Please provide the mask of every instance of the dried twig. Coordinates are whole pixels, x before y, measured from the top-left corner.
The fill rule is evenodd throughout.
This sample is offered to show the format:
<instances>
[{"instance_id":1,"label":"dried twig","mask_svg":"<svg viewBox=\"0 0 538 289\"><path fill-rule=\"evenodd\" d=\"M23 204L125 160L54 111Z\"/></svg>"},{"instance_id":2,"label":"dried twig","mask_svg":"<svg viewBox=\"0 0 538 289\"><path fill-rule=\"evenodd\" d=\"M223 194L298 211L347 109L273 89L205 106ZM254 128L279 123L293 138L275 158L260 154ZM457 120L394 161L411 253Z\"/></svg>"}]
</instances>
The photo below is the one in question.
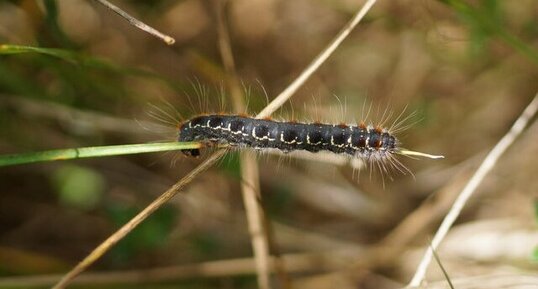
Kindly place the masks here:
<instances>
[{"instance_id":1,"label":"dried twig","mask_svg":"<svg viewBox=\"0 0 538 289\"><path fill-rule=\"evenodd\" d=\"M173 197L179 193L183 187L192 181L197 175L206 170L214 164L228 151L224 149L216 152L207 159L165 192L118 230L110 236L96 248L78 264L65 275L63 277L53 288L54 289L64 288L74 278L85 270L92 264L106 253L111 248L150 215Z\"/></svg>"},{"instance_id":2,"label":"dried twig","mask_svg":"<svg viewBox=\"0 0 538 289\"><path fill-rule=\"evenodd\" d=\"M257 118L264 118L269 116L273 113L287 101L306 81L328 58L336 49L362 19L374 4L375 4L376 0L368 0L354 16L342 29L334 39L330 43L309 65L297 78L268 105L257 115Z\"/></svg>"},{"instance_id":3,"label":"dried twig","mask_svg":"<svg viewBox=\"0 0 538 289\"><path fill-rule=\"evenodd\" d=\"M254 256L257 278L258 287L262 289L270 289L269 249L268 240L265 227L264 215L259 200L261 200L258 167L255 157L251 152L245 151L240 152L241 176L242 180L241 187L242 194ZM219 43L219 49L227 75L227 82L232 98L234 110L237 112L245 111L244 96L242 95L240 86L237 78L231 44L225 18L226 0L220 0L217 9L217 15Z\"/></svg>"},{"instance_id":4,"label":"dried twig","mask_svg":"<svg viewBox=\"0 0 538 289\"><path fill-rule=\"evenodd\" d=\"M410 287L416 287L420 285L424 279L428 265L431 261L433 252L437 248L448 232L461 212L463 208L476 189L485 177L494 166L498 160L506 150L521 133L538 109L538 93L513 125L510 130L497 144L489 153L475 173L463 189L454 203L451 209L445 217L434 237L431 243L431 247L428 248L420 263L414 276L409 284Z\"/></svg>"},{"instance_id":5,"label":"dried twig","mask_svg":"<svg viewBox=\"0 0 538 289\"><path fill-rule=\"evenodd\" d=\"M89 272L72 281L72 285L85 285L96 286L100 285L129 284L154 283L195 278L207 278L229 276L251 275L256 273L254 258L235 258L197 263L144 269L98 272ZM361 253L360 249L348 249L330 250L302 253L284 254L282 258L290 272L302 273L323 270L334 270L340 268L354 258L358 258ZM46 287L52 285L60 279L61 275L52 274L48 275L0 277L0 288L17 288ZM277 260L273 257L269 257L269 270L274 272Z\"/></svg>"},{"instance_id":6,"label":"dried twig","mask_svg":"<svg viewBox=\"0 0 538 289\"><path fill-rule=\"evenodd\" d=\"M433 257L434 257L440 268L443 273L448 285L449 285L450 289L455 289L455 288L448 273L444 267L440 259L440 258L436 252L436 250L432 248Z\"/></svg>"},{"instance_id":7,"label":"dried twig","mask_svg":"<svg viewBox=\"0 0 538 289\"><path fill-rule=\"evenodd\" d=\"M263 219L264 215L262 209L258 200L261 199L260 190L258 167L255 157L252 151L243 151L240 156L241 166L241 173L243 180L241 183L242 195L247 217L249 233L251 237L251 241L254 253L259 288L264 289L270 288L269 277L270 270L269 265L269 251L268 240L264 225L265 223Z\"/></svg>"},{"instance_id":8,"label":"dried twig","mask_svg":"<svg viewBox=\"0 0 538 289\"><path fill-rule=\"evenodd\" d=\"M166 35L151 27L130 15L124 11L120 8L105 0L93 0L106 7L119 15L128 21L132 25L158 38L165 42L166 44L171 45L175 44L175 39L170 36Z\"/></svg>"},{"instance_id":9,"label":"dried twig","mask_svg":"<svg viewBox=\"0 0 538 289\"><path fill-rule=\"evenodd\" d=\"M245 110L245 103L240 84L238 80L235 65L228 29L225 18L225 11L228 0L219 0L216 10L217 17L218 45L221 57L227 76L227 84L232 98L234 110L238 112Z\"/></svg>"}]
</instances>

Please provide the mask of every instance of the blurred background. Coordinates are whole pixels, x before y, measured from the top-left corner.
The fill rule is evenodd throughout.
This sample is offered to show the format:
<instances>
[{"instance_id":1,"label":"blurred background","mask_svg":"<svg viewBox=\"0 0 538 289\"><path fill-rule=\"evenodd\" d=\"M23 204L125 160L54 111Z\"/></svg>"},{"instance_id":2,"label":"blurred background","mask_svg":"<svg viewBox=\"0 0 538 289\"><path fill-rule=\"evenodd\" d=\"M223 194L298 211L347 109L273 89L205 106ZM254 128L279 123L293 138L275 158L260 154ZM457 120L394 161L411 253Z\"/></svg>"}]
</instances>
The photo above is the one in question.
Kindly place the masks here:
<instances>
[{"instance_id":1,"label":"blurred background","mask_svg":"<svg viewBox=\"0 0 538 289\"><path fill-rule=\"evenodd\" d=\"M538 90L538 0L509 1L379 1L333 55L274 117L302 121L355 122L364 117L363 106L371 104L373 121L387 108L397 116L406 106L412 127L397 136L406 148L446 156L441 160L399 158L415 175L397 173L381 175L363 168L360 174L348 164L336 165L322 158L311 160L265 154L258 158L263 205L271 230L271 251L285 261L273 278L274 288L368 288L400 288L409 281L424 250L451 203L485 155L507 131ZM113 1L124 10L177 39L171 47L139 30L94 1L72 0L0 0L0 43L60 49L0 55L0 154L19 153L51 149L175 140L175 124L203 111L233 111L232 100L225 91L227 77L218 48L218 1L187 0ZM46 280L31 276L65 273L96 246L204 159L189 159L178 153L152 154L0 167L0 288L8 288L7 277L18 276L19 287L50 287ZM191 182L186 191L154 214L95 264L79 288L162 288L256 288L255 269L240 188L241 181L237 151ZM532 123L486 178L437 253L451 278L502 273L537 274L538 125ZM365 2L348 0L232 0L224 4L224 14L237 71L251 115L259 111L306 67ZM432 263L427 280L444 280L438 266ZM141 270L137 278L120 273Z\"/></svg>"}]
</instances>

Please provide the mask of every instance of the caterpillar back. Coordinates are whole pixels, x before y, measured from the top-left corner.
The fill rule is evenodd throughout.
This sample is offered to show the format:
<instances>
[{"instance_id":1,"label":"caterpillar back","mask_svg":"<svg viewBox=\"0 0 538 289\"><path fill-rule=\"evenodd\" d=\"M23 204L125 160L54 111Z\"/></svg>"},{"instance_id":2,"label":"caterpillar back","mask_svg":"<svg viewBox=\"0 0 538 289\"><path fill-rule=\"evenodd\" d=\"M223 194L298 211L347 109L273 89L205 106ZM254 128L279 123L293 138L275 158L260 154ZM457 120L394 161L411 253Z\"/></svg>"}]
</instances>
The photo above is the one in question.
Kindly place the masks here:
<instances>
[{"instance_id":1,"label":"caterpillar back","mask_svg":"<svg viewBox=\"0 0 538 289\"><path fill-rule=\"evenodd\" d=\"M343 154L353 158L359 158L377 166L381 172L388 172L387 165L401 172L408 171L406 167L394 157L395 154L436 158L442 157L406 150L400 147L400 142L389 130L379 127L368 126L363 123L357 125L289 122L269 119L257 119L240 115L225 115L211 114L196 116L182 123L179 128L178 141L185 142L193 141L208 142L212 144L222 144L240 148L250 148L258 150L271 149L276 149L285 153L302 150L314 153L321 151L327 151L337 154ZM189 156L198 156L201 152L197 149L182 151Z\"/></svg>"},{"instance_id":2,"label":"caterpillar back","mask_svg":"<svg viewBox=\"0 0 538 289\"><path fill-rule=\"evenodd\" d=\"M397 151L397 139L384 129L369 127L363 124L358 126L346 125L335 125L316 123L283 122L266 119L258 119L237 115L204 115L195 117L183 123L180 127L178 141L206 141L245 148L263 149L268 148L278 149L284 152L288 152L296 150L304 150L312 152L316 152L324 150L339 154L344 154L364 158L369 158L376 154L391 154ZM192 155L199 155L198 150L190 150L185 154Z\"/></svg>"}]
</instances>

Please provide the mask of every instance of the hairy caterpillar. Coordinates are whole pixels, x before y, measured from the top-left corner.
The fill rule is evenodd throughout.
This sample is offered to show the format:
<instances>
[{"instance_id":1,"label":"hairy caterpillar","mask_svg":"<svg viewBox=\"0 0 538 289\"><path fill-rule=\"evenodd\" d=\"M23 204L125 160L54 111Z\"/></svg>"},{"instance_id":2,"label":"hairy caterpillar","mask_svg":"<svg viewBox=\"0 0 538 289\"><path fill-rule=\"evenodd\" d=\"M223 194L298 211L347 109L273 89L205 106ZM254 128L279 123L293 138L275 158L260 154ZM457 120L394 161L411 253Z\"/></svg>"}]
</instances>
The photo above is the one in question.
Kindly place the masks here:
<instances>
[{"instance_id":1,"label":"hairy caterpillar","mask_svg":"<svg viewBox=\"0 0 538 289\"><path fill-rule=\"evenodd\" d=\"M405 109L394 119L390 117L394 115L387 109L382 113L381 120L377 126L369 125L363 122L353 125L343 123L337 124L329 124L318 121L310 122L280 121L269 118L259 119L243 114L210 113L198 114L190 118L184 118L175 105L167 102L168 111L155 105L149 115L158 121L175 126L178 142L190 142L195 141L205 143L209 146L222 145L241 149L248 148L259 150L277 150L285 153L297 151L304 151L314 153L323 151L339 155L340 160L350 159L353 167L360 170L360 166L354 161L359 160L365 161L372 168L374 164L384 173L388 173L387 164L405 174L404 170L412 174L394 155L425 157L435 159L444 157L404 149L396 136L399 132L407 129L411 124L407 123L414 113L404 116ZM209 91L199 83L193 83L194 91L198 98L198 102L193 102L187 97L191 112L210 111ZM183 155L196 157L201 154L200 149L182 150ZM367 104L363 102L362 113L367 118L371 111L372 105L364 113ZM223 93L220 91L219 103L220 111L224 111ZM338 98L341 108L341 118L345 118L345 108ZM385 127L390 118L392 123ZM317 107L315 113L318 120ZM377 117L380 112L378 107Z\"/></svg>"},{"instance_id":2,"label":"hairy caterpillar","mask_svg":"<svg viewBox=\"0 0 538 289\"><path fill-rule=\"evenodd\" d=\"M441 158L443 157L403 149L395 136L391 134L389 130L379 127L368 126L363 123L355 126L343 124L337 125L317 123L282 122L269 119L259 119L238 115L219 115L214 114L196 116L182 123L179 127L178 141L207 141L212 143L223 144L244 148L265 149L269 148L287 152L298 150L305 150L311 152L327 151L338 154L342 154L370 161L378 161L388 160L395 168L402 167L401 163L393 158L394 154L413 156L420 156L432 158ZM183 151L188 156L198 156L200 153L198 149Z\"/></svg>"}]
</instances>

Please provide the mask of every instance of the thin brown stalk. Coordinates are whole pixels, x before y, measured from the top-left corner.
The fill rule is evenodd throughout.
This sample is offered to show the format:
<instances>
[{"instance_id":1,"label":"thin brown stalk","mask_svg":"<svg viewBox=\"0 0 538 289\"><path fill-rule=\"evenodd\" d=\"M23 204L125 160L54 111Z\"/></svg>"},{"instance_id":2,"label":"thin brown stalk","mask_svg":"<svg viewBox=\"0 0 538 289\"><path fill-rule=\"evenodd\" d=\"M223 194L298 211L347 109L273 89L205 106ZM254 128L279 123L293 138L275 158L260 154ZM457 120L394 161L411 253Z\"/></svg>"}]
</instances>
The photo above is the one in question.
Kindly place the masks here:
<instances>
[{"instance_id":1,"label":"thin brown stalk","mask_svg":"<svg viewBox=\"0 0 538 289\"><path fill-rule=\"evenodd\" d=\"M234 110L238 112L245 109L245 104L240 84L236 72L235 65L228 28L225 17L228 0L219 0L216 10L217 18L218 42L219 50L221 57L227 76L227 84L232 98Z\"/></svg>"},{"instance_id":2,"label":"thin brown stalk","mask_svg":"<svg viewBox=\"0 0 538 289\"><path fill-rule=\"evenodd\" d=\"M441 269L446 280L448 285L449 285L450 289L455 289L455 288L448 273L444 267L439 256L438 255L436 251L432 247L433 256Z\"/></svg>"},{"instance_id":3,"label":"thin brown stalk","mask_svg":"<svg viewBox=\"0 0 538 289\"><path fill-rule=\"evenodd\" d=\"M93 0L106 7L119 15L123 18L127 20L130 24L160 39L166 43L166 44L171 45L175 43L175 39L170 36L164 34L146 24L130 15L124 11L120 8L105 0Z\"/></svg>"},{"instance_id":4,"label":"thin brown stalk","mask_svg":"<svg viewBox=\"0 0 538 289\"><path fill-rule=\"evenodd\" d=\"M255 157L251 152L245 151L240 153L241 175L242 180L241 189L254 256L257 275L257 279L258 287L262 289L269 289L270 285L269 250L268 239L266 234L264 216L259 200L261 201L258 167ZM219 49L221 56L227 75L227 83L232 97L234 109L237 112L245 111L244 96L242 95L240 86L237 77L231 44L225 18L227 0L220 0L217 9L218 37Z\"/></svg>"},{"instance_id":5,"label":"thin brown stalk","mask_svg":"<svg viewBox=\"0 0 538 289\"><path fill-rule=\"evenodd\" d=\"M62 278L53 288L54 289L66 288L70 281L85 270L92 264L101 257L132 230L159 208L180 192L182 188L193 180L196 176L209 168L214 164L228 151L223 148L212 155L175 184L134 217L127 223L109 237L97 247L86 257L65 275Z\"/></svg>"},{"instance_id":6,"label":"thin brown stalk","mask_svg":"<svg viewBox=\"0 0 538 289\"><path fill-rule=\"evenodd\" d=\"M269 277L270 273L269 262L269 246L263 219L264 215L259 202L261 198L260 191L258 166L254 155L252 151L243 151L240 156L241 166L241 174L243 179L241 185L243 200L247 217L248 227L251 239L251 243L253 248L259 288L264 289L270 288L270 282Z\"/></svg>"},{"instance_id":7,"label":"thin brown stalk","mask_svg":"<svg viewBox=\"0 0 538 289\"><path fill-rule=\"evenodd\" d=\"M273 113L285 103L309 78L328 58L336 49L363 18L373 5L375 4L376 0L368 0L362 7L329 44L307 67L297 78L268 105L257 115L257 118L264 118L269 116Z\"/></svg>"},{"instance_id":8,"label":"thin brown stalk","mask_svg":"<svg viewBox=\"0 0 538 289\"><path fill-rule=\"evenodd\" d=\"M195 278L208 278L215 277L249 275L256 274L254 258L236 258L181 265L144 269L98 272L89 272L72 281L72 285L104 285L154 283ZM349 249L327 250L315 252L284 254L281 259L287 264L289 271L299 273L323 270L332 270L340 268L353 258L358 258L361 249ZM12 277L0 277L0 288L14 288L45 287L53 284L60 279L61 275L52 274L50 275L16 276ZM275 271L276 258L270 257L269 266L270 271Z\"/></svg>"}]
</instances>

